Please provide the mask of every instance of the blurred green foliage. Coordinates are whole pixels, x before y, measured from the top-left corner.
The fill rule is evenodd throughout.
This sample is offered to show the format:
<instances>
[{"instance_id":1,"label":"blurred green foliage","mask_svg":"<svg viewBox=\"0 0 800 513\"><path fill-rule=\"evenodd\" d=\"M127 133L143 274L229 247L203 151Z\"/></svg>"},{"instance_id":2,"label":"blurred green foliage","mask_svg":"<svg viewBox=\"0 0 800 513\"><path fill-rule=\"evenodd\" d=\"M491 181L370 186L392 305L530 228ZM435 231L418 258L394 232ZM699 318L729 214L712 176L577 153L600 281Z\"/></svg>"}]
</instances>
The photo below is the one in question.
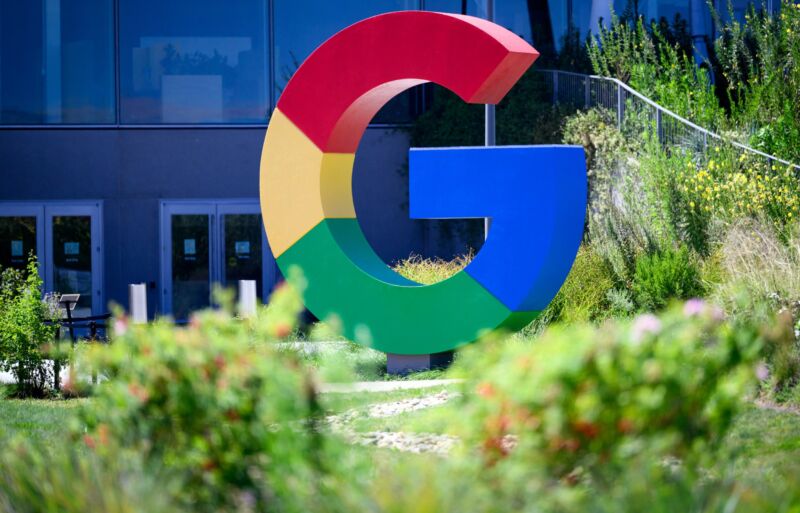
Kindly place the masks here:
<instances>
[{"instance_id":1,"label":"blurred green foliage","mask_svg":"<svg viewBox=\"0 0 800 513\"><path fill-rule=\"evenodd\" d=\"M3 269L0 275L0 370L11 372L16 382L13 388L13 395L21 397L42 397L48 394L52 385L53 372L46 361L46 346L52 342L58 328L57 323L45 324L55 316L42 300L42 281L39 274L36 258L31 254L26 270L22 272L12 268Z\"/></svg>"},{"instance_id":2,"label":"blurred green foliage","mask_svg":"<svg viewBox=\"0 0 800 513\"><path fill-rule=\"evenodd\" d=\"M326 425L330 407L353 408L357 398L320 399L315 372L292 352L273 344L283 330L263 314L239 321L224 310L198 313L184 329L165 324L132 325L118 314L114 345L95 347L86 357L105 379L93 387L93 397L70 410L70 443L55 451L20 441L5 444L0 455L0 512L301 511L305 512L402 511L637 511L646 503L655 511L719 511L735 497L737 506L724 511L786 511L784 495L751 491L745 483L707 472L728 460L720 444L754 384L762 350L773 334L744 319L725 320L717 308L695 300L658 316L647 314L628 321L553 328L534 341L504 338L465 350L453 374L466 377L447 423L462 436L461 448L448 457L403 454L355 447ZM274 296L269 316L296 314L296 295L283 288ZM416 393L402 392L392 398L414 397Z\"/></svg>"},{"instance_id":3,"label":"blurred green foliage","mask_svg":"<svg viewBox=\"0 0 800 513\"><path fill-rule=\"evenodd\" d=\"M534 344L495 344L467 351L459 363L468 390L475 389L476 396L465 399L462 410L470 421L464 423L467 438L479 446L487 463L525 466L542 470L548 478L578 480L589 477L595 483L611 483L627 467L642 461L657 462L668 457L679 458L688 467L711 455L731 424L742 399L755 384L755 366L759 359L762 342L758 328L747 323L727 324L720 309L695 299L673 309L658 317L647 313L627 322L611 323L595 329L582 325L554 328L544 333Z\"/></svg>"},{"instance_id":4,"label":"blurred green foliage","mask_svg":"<svg viewBox=\"0 0 800 513\"><path fill-rule=\"evenodd\" d=\"M124 317L116 318L114 342L110 347L97 346L87 355L89 364L108 378L73 421L73 441L85 444L90 451L109 458L135 453L147 465L155 465L178 480L174 501L198 511L218 511L250 505L259 510L303 511L307 506L336 500L334 466L343 466L347 458L341 447L318 432L323 412L318 399L315 379L291 351L283 351L268 342L292 330L282 322L294 322L302 307L296 292L285 286L273 294L272 305L258 316L235 321L226 310L198 312L185 329L177 329L167 322L140 325L128 324Z\"/></svg>"}]
</instances>

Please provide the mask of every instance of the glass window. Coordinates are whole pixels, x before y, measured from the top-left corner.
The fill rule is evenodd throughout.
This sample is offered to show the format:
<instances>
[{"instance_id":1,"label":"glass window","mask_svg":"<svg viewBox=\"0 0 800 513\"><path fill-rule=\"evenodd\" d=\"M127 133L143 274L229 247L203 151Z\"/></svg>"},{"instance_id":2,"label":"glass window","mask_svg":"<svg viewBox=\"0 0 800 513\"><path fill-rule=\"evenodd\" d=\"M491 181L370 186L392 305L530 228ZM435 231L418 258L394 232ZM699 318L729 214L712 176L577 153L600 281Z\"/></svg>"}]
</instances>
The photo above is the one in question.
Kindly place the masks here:
<instances>
[{"instance_id":1,"label":"glass window","mask_svg":"<svg viewBox=\"0 0 800 513\"><path fill-rule=\"evenodd\" d=\"M54 216L52 223L53 264L54 290L59 293L80 293L80 299L73 312L73 316L79 317L92 315L92 271L91 216Z\"/></svg>"},{"instance_id":2,"label":"glass window","mask_svg":"<svg viewBox=\"0 0 800 513\"><path fill-rule=\"evenodd\" d=\"M176 319L186 319L192 311L208 307L210 298L210 262L209 215L188 215L173 215L171 220L172 224L172 284L173 288L172 309Z\"/></svg>"},{"instance_id":3,"label":"glass window","mask_svg":"<svg viewBox=\"0 0 800 513\"><path fill-rule=\"evenodd\" d=\"M258 283L256 290L260 292L262 288L262 241L261 237L263 226L260 214L228 214L224 217L224 283L229 287L236 287L238 280L254 280Z\"/></svg>"},{"instance_id":4,"label":"glass window","mask_svg":"<svg viewBox=\"0 0 800 513\"><path fill-rule=\"evenodd\" d=\"M120 54L121 118L123 123L253 123L266 121L269 101L267 55L267 0L238 0L234 2L198 2L190 0L120 0Z\"/></svg>"},{"instance_id":5,"label":"glass window","mask_svg":"<svg viewBox=\"0 0 800 513\"><path fill-rule=\"evenodd\" d=\"M29 255L37 255L36 238L37 217L33 216L11 216L7 217L0 217L0 270L7 268L13 268L21 270L26 268Z\"/></svg>"},{"instance_id":6,"label":"glass window","mask_svg":"<svg viewBox=\"0 0 800 513\"><path fill-rule=\"evenodd\" d=\"M533 44L534 40L534 31L531 26L540 27L544 23L550 23L550 20L546 20L546 9L541 7L542 1L534 2L527 0L494 0L494 22L506 28ZM486 0L425 0L425 10L463 14L486 18ZM565 0L555 0L559 7L567 4Z\"/></svg>"},{"instance_id":7,"label":"glass window","mask_svg":"<svg viewBox=\"0 0 800 513\"><path fill-rule=\"evenodd\" d=\"M115 119L113 42L113 0L0 0L0 124L114 123Z\"/></svg>"},{"instance_id":8,"label":"glass window","mask_svg":"<svg viewBox=\"0 0 800 513\"><path fill-rule=\"evenodd\" d=\"M336 1L316 0L312 2L282 1L275 3L275 49L274 53L275 87L278 95L299 66L314 49L339 30L365 18L386 12L415 9L419 9L419 2L415 0L342 0ZM410 122L414 110L416 93L412 91L400 95L384 107L375 117L374 122Z\"/></svg>"},{"instance_id":9,"label":"glass window","mask_svg":"<svg viewBox=\"0 0 800 513\"><path fill-rule=\"evenodd\" d=\"M690 20L690 1L684 0L614 0L614 9L617 14L631 17L642 16L647 23L652 21L659 22L663 17L669 25L674 22L677 14L684 21Z\"/></svg>"}]
</instances>

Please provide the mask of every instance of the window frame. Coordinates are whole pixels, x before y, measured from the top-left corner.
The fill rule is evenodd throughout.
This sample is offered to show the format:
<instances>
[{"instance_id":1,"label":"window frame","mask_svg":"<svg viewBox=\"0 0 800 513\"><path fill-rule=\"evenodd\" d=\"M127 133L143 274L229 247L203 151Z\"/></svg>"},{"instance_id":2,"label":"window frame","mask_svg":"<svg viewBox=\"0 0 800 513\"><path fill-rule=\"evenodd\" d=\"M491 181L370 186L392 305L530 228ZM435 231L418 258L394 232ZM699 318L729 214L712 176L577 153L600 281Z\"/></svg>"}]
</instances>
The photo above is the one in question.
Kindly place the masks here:
<instances>
[{"instance_id":1,"label":"window frame","mask_svg":"<svg viewBox=\"0 0 800 513\"><path fill-rule=\"evenodd\" d=\"M52 220L54 216L90 216L90 235L92 246L92 261L91 265L92 281L92 315L99 315L106 312L104 270L103 210L104 204L102 200L66 200L64 201L0 201L0 217L36 217L37 235L36 233L37 246L36 253L39 264L39 274L43 281L43 293L52 292L54 285L53 252L52 236L53 224Z\"/></svg>"},{"instance_id":2,"label":"window frame","mask_svg":"<svg viewBox=\"0 0 800 513\"><path fill-rule=\"evenodd\" d=\"M237 129L250 128L263 129L268 127L268 121L275 108L278 97L275 81L275 4L276 0L263 0L266 4L266 14L265 39L266 79L268 83L266 120L254 122L213 123L123 123L121 116L120 19L120 0L112 0L113 19L111 28L113 32L113 69L114 123L80 123L0 124L0 130L18 130L111 129L206 129L232 128ZM370 123L369 128L382 129L402 128L412 126L411 122L381 123ZM425 104L424 89L414 101L415 115ZM416 0L418 10L425 10L425 0Z\"/></svg>"},{"instance_id":3,"label":"window frame","mask_svg":"<svg viewBox=\"0 0 800 513\"><path fill-rule=\"evenodd\" d=\"M225 259L224 234L224 223L221 216L232 214L246 214L261 215L260 203L258 199L238 198L206 198L189 200L183 199L164 199L159 202L160 245L160 315L173 315L172 300L173 289L172 282L172 232L171 215L209 215L209 288L224 283L224 263ZM261 273L262 285L259 293L259 300L266 301L280 275L268 242L262 221L261 228L261 244L262 258ZM232 284L226 284L229 288Z\"/></svg>"}]
</instances>

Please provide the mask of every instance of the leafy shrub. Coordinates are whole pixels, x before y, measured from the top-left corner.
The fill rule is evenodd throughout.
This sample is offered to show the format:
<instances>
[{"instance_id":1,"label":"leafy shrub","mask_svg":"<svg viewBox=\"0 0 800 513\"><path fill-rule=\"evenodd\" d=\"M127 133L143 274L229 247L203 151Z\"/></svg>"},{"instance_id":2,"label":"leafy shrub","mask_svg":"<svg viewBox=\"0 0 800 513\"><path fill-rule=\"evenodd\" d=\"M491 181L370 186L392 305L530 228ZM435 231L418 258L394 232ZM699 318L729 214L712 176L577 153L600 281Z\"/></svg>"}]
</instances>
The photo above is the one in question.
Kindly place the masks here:
<instances>
[{"instance_id":1,"label":"leafy shrub","mask_svg":"<svg viewBox=\"0 0 800 513\"><path fill-rule=\"evenodd\" d=\"M792 223L800 213L800 185L796 170L789 166L770 166L760 158L746 154L737 154L717 145L704 165L697 165L691 158L683 157L684 165L674 166L673 176L683 201L680 206L684 211L687 220L706 219L711 216L731 223L743 217L765 215L780 227Z\"/></svg>"},{"instance_id":2,"label":"leafy shrub","mask_svg":"<svg viewBox=\"0 0 800 513\"><path fill-rule=\"evenodd\" d=\"M739 408L742 398L755 382L754 372L762 343L757 327L747 323L725 323L720 310L695 299L658 317L646 313L629 322L608 323L597 329L587 326L554 327L534 343L482 345L479 349L465 351L457 367L466 380L460 411L466 420L462 423L466 438L480 447L486 465L502 465L499 475L512 475L527 468L530 474L537 468L553 480L583 474L600 484L623 474L625 469L645 459L659 466L665 457L680 457L687 466L713 454Z\"/></svg>"},{"instance_id":3,"label":"leafy shrub","mask_svg":"<svg viewBox=\"0 0 800 513\"><path fill-rule=\"evenodd\" d=\"M700 275L695 262L687 248L682 247L677 250L670 248L643 255L637 260L634 278L633 287L637 303L643 308L650 310L662 309L671 299L687 299L701 296L704 292L700 279Z\"/></svg>"},{"instance_id":4,"label":"leafy shrub","mask_svg":"<svg viewBox=\"0 0 800 513\"><path fill-rule=\"evenodd\" d=\"M236 321L226 311L205 311L194 316L186 329L162 322L145 325L129 325L123 316L115 319L114 342L110 347L96 347L89 359L110 379L97 387L95 397L83 408L75 425L75 438L100 454L133 452L139 454L147 465L159 465L182 482L177 500L201 511L229 510L247 505L258 511L268 510L293 511L335 500L330 494L337 485L331 462L343 465L347 458L335 453L337 445L319 433L320 413L314 378L289 351L281 351L263 342L281 335L275 330L290 331L266 317ZM273 296L273 304L300 305L285 286Z\"/></svg>"},{"instance_id":5,"label":"leafy shrub","mask_svg":"<svg viewBox=\"0 0 800 513\"><path fill-rule=\"evenodd\" d=\"M609 28L601 27L600 31L590 42L587 50L595 73L602 76L615 78L628 83L635 74L641 74L634 69L638 67L654 68L657 61L657 51L655 45L646 28L642 18L630 21L613 17Z\"/></svg>"},{"instance_id":6,"label":"leafy shrub","mask_svg":"<svg viewBox=\"0 0 800 513\"><path fill-rule=\"evenodd\" d=\"M697 67L689 49L678 41L670 41L670 31L666 26L653 23L646 25L642 17L624 19L613 16L609 28L601 27L599 33L591 39L588 48L589 57L596 74L616 78L631 85L635 89L676 113L708 128L714 128L724 122L724 112L717 101L710 76L705 69Z\"/></svg>"},{"instance_id":7,"label":"leafy shrub","mask_svg":"<svg viewBox=\"0 0 800 513\"><path fill-rule=\"evenodd\" d=\"M608 213L614 192L614 184L620 160L626 159L631 151L628 142L616 126L616 122L611 112L603 109L594 108L584 112L579 112L565 120L563 143L583 146L586 154L588 187L588 211L590 218L601 218Z\"/></svg>"},{"instance_id":8,"label":"leafy shrub","mask_svg":"<svg viewBox=\"0 0 800 513\"><path fill-rule=\"evenodd\" d=\"M571 323L601 320L609 316L609 308L608 295L615 285L613 272L608 265L593 249L590 245L584 244L579 250L568 277L555 297L541 317L548 322L566 322Z\"/></svg>"},{"instance_id":9,"label":"leafy shrub","mask_svg":"<svg viewBox=\"0 0 800 513\"><path fill-rule=\"evenodd\" d=\"M782 0L779 15L751 4L745 23L740 23L731 15L731 21L722 24L717 16L720 35L715 44L716 53L734 103L733 116L742 126L756 128L752 143L764 151L794 161L800 160L800 112L797 108L800 85L800 36L800 9L792 0Z\"/></svg>"},{"instance_id":10,"label":"leafy shrub","mask_svg":"<svg viewBox=\"0 0 800 513\"><path fill-rule=\"evenodd\" d=\"M636 311L636 305L630 293L627 289L619 288L608 290L607 295L607 300L609 304L609 308L608 317L613 318L620 318L629 316Z\"/></svg>"},{"instance_id":11,"label":"leafy shrub","mask_svg":"<svg viewBox=\"0 0 800 513\"><path fill-rule=\"evenodd\" d=\"M45 360L45 354L42 348L53 340L58 325L44 323L52 317L47 307L42 301L42 283L35 258L31 256L25 274L11 268L3 270L0 280L0 369L11 372L15 379L15 395L25 397L29 396L42 397L47 393L52 377L52 371Z\"/></svg>"}]
</instances>

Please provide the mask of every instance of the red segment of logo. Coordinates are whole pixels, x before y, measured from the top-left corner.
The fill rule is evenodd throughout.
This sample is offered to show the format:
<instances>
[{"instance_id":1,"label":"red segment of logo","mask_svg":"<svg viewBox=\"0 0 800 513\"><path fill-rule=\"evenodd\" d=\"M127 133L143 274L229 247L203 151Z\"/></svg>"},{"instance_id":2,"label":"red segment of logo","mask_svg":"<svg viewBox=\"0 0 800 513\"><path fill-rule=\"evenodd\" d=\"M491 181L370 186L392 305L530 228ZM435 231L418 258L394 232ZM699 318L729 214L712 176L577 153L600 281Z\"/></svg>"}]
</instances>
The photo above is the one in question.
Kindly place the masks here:
<instances>
[{"instance_id":1,"label":"red segment of logo","mask_svg":"<svg viewBox=\"0 0 800 513\"><path fill-rule=\"evenodd\" d=\"M361 21L335 35L314 51L293 75L276 106L323 152L354 153L369 122L383 105L403 90L425 82L433 82L448 88L469 103L498 103L540 54L533 47L513 33L497 25L474 17L422 11L404 11L380 15Z\"/></svg>"}]
</instances>

